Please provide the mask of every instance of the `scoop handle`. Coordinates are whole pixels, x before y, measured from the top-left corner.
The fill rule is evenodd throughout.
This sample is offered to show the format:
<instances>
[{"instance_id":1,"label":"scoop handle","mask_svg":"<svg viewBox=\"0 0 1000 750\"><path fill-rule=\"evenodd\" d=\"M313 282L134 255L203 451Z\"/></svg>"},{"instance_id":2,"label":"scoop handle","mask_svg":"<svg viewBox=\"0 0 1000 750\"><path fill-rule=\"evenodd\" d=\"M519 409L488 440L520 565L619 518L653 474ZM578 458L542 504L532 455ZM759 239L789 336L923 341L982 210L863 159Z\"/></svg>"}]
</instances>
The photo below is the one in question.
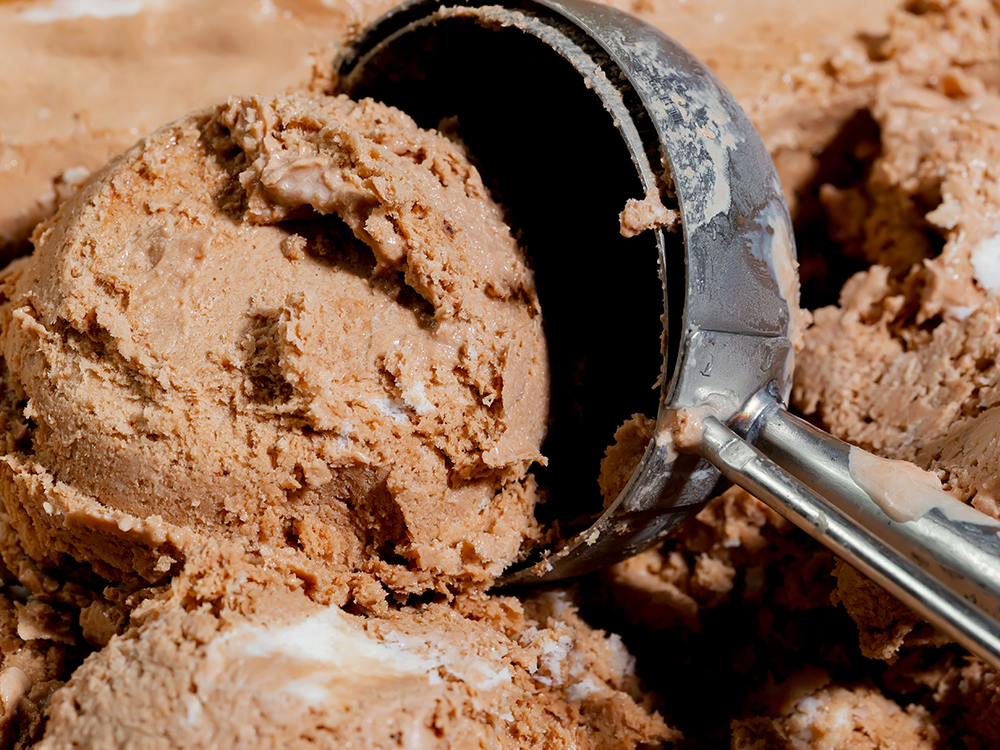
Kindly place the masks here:
<instances>
[{"instance_id":1,"label":"scoop handle","mask_svg":"<svg viewBox=\"0 0 1000 750\"><path fill-rule=\"evenodd\" d=\"M936 509L912 521L894 522L851 477L849 458L851 447L793 416L773 401L759 420L754 446L714 417L706 416L698 452L717 466L727 478L747 490L858 569L944 633L994 667L1000 669L1000 622L993 618L1000 602L1000 523L982 513L982 524L950 521Z\"/></svg>"}]
</instances>

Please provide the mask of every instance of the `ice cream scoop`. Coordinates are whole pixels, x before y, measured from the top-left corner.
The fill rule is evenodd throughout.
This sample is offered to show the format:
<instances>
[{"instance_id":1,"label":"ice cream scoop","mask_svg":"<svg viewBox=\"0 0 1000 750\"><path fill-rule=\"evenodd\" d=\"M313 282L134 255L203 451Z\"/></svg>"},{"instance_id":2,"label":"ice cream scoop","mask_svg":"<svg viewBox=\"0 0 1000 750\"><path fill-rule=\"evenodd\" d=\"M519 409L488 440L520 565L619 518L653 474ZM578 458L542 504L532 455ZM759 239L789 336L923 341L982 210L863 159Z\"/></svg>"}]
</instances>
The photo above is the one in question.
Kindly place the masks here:
<instances>
[{"instance_id":1,"label":"ice cream scoop","mask_svg":"<svg viewBox=\"0 0 1000 750\"><path fill-rule=\"evenodd\" d=\"M628 338L650 314L652 294L640 261L641 251L655 244L665 308L657 431L628 484L592 525L539 563L504 577L510 583L556 580L612 563L660 541L703 505L722 474L776 509L977 655L1000 666L1000 523L944 493L937 477L906 463L883 460L836 439L784 411L793 367L794 339L801 331L794 243L783 193L768 153L748 118L711 72L671 39L626 13L584 2L512 2L489 6L416 0L383 17L349 48L339 63L339 89L354 96L372 96L410 111L424 125L453 126L472 147L522 233L535 262L551 348L555 415L547 452L571 474L580 475L586 432L563 429L576 410L586 418L591 402L619 403L632 387L624 381L641 368L633 356L654 343ZM608 246L603 228L624 206L621 233L639 235L634 246ZM587 382L595 359L612 364L610 378ZM548 482L553 494L576 493L576 485ZM575 395L561 412L557 395L564 388ZM673 233L671 206L677 206L681 232ZM585 342L562 348L583 330Z\"/></svg>"}]
</instances>

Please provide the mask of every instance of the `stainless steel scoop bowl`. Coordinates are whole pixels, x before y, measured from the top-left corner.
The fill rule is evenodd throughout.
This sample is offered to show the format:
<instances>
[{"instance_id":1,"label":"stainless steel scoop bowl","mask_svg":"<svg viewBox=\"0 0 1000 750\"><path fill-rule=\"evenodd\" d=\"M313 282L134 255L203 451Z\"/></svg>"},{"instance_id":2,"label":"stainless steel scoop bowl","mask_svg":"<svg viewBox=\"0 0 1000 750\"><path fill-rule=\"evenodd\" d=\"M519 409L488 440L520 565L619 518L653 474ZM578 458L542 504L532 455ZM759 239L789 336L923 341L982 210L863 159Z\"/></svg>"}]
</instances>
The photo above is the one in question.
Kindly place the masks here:
<instances>
[{"instance_id":1,"label":"stainless steel scoop bowl","mask_svg":"<svg viewBox=\"0 0 1000 750\"><path fill-rule=\"evenodd\" d=\"M595 492L598 455L587 443L609 444L614 426L637 411L660 365L657 431L628 484L596 520L539 563L505 575L501 583L550 581L584 573L642 551L667 537L707 502L722 475L763 500L975 654L1000 666L1000 523L910 476L902 466L883 463L789 414L784 408L791 384L798 292L793 234L782 189L767 151L747 116L710 71L671 38L625 13L579 0L507 0L497 5L416 0L394 10L365 31L339 60L339 90L400 106L425 126L457 127L508 207L535 266L553 360L553 424L545 450L553 462L547 483L554 493L579 500L578 513ZM658 227L624 242L618 233L618 214L627 199L653 196L681 211L681 233ZM685 445L674 445L679 416L691 426Z\"/></svg>"}]
</instances>

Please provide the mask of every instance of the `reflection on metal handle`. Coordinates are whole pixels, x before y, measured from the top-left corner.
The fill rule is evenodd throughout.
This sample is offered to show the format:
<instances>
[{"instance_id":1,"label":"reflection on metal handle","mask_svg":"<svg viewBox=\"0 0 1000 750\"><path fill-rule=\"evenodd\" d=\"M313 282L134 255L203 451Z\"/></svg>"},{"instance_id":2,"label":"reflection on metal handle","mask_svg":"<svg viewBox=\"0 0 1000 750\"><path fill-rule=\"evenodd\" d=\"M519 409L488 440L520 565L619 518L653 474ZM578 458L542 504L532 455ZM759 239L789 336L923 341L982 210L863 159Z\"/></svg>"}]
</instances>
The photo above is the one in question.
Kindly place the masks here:
<instances>
[{"instance_id":1,"label":"reflection on metal handle","mask_svg":"<svg viewBox=\"0 0 1000 750\"><path fill-rule=\"evenodd\" d=\"M954 591L948 584L936 579L806 487L714 417L705 417L699 452L718 467L726 477L760 499L829 548L957 642L1000 670L1000 624Z\"/></svg>"},{"instance_id":2,"label":"reflection on metal handle","mask_svg":"<svg viewBox=\"0 0 1000 750\"><path fill-rule=\"evenodd\" d=\"M754 410L758 429L752 441L761 452L829 503L934 577L995 618L1000 618L1000 522L944 494L942 498L962 512L958 517L944 505L922 515L902 521L891 519L856 481L851 471L852 454L862 452L788 413L766 391L757 395L749 406Z\"/></svg>"}]
</instances>

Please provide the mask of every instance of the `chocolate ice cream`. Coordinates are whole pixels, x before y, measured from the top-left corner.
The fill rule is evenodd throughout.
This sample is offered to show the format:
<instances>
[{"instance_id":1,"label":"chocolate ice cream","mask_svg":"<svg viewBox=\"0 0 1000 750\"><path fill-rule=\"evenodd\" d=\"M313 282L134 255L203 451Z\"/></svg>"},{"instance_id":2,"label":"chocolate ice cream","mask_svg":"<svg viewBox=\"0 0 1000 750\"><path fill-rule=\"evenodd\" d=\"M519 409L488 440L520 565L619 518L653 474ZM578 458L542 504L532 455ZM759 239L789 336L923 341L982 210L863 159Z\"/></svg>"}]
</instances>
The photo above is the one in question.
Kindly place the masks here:
<instances>
[{"instance_id":1,"label":"chocolate ice cream","mask_svg":"<svg viewBox=\"0 0 1000 750\"><path fill-rule=\"evenodd\" d=\"M16 82L17 110L0 107L0 232L9 251L67 198L59 215L35 230L36 253L3 272L4 446L0 539L5 587L0 602L0 737L9 743L125 745L154 736L166 747L248 742L248 725L259 743L403 743L627 747L660 741L741 748L994 746L1000 739L996 675L743 491L728 489L671 541L569 591L502 596L481 591L527 541L540 540L530 465L540 458L545 406L544 346L531 276L496 207L454 136L420 132L403 114L375 104L323 97L323 53L309 59L305 47L341 38L350 22L373 18L380 6L277 1L249 9L232 0L198 12L223 46L202 45L194 26L156 36L192 11L186 3L150 4L133 16L66 18L28 29L25 9L77 7L72 3L4 3L0 51L16 60L39 38L115 78L116 86L76 85L62 108L37 100L44 88ZM815 314L797 361L793 406L846 441L934 472L949 492L996 517L996 237L993 163L1000 59L1000 9L986 0L846 3L626 0L614 3L658 25L710 64L751 114L774 158L795 216L805 303ZM268 43L290 59L259 55L241 77L187 76L160 101L134 82L164 58L202 70L204 55ZM652 430L647 418L630 419L599 478L606 497L617 493ZM171 117L242 92L275 92L302 79L316 61L320 77L291 95L238 96L161 129L92 178L105 158ZM149 29L105 56L86 44L125 27ZM98 98L127 87L136 118ZM167 35L177 40L176 56L148 52ZM59 83L60 58L50 53L45 81ZM620 631L635 663L620 644L585 622ZM668 724L652 712L650 687ZM16 90L0 71L0 92Z\"/></svg>"},{"instance_id":2,"label":"chocolate ice cream","mask_svg":"<svg viewBox=\"0 0 1000 750\"><path fill-rule=\"evenodd\" d=\"M195 0L6 0L0 3L0 168L0 256L9 261L13 253L26 250L33 227L86 178L146 134L196 108L210 106L235 93L277 93L306 81L350 26L368 21L393 5L376 1L327 3L320 0L277 0L265 2L222 0L206 3Z\"/></svg>"},{"instance_id":3,"label":"chocolate ice cream","mask_svg":"<svg viewBox=\"0 0 1000 750\"><path fill-rule=\"evenodd\" d=\"M3 504L31 557L53 567L67 554L111 578L134 574L158 582L206 539L239 540L267 564L301 569L325 598L343 603L351 589L413 593L488 582L516 558L522 543L539 535L533 517L535 485L527 470L540 456L547 411L547 357L531 275L500 213L459 146L438 134L421 131L399 111L367 101L299 94L275 98L241 98L163 128L111 163L34 234L35 253L8 271L3 342L7 425L16 437L3 460Z\"/></svg>"},{"instance_id":4,"label":"chocolate ice cream","mask_svg":"<svg viewBox=\"0 0 1000 750\"><path fill-rule=\"evenodd\" d=\"M540 460L547 416L548 374L541 311L522 251L455 136L420 130L404 113L375 103L318 94L315 86L285 95L236 97L159 129L89 178L33 233L34 254L11 264L3 274L4 521L10 537L3 550L21 637L32 643L55 639L69 654L43 670L6 658L8 736L19 746L32 745L48 715L42 747L96 746L313 745L381 747L388 743L456 747L474 740L507 747L612 747L675 737L639 688L627 650L580 620L568 591L522 601L480 593L541 532L532 512L538 495L529 467Z\"/></svg>"},{"instance_id":5,"label":"chocolate ice cream","mask_svg":"<svg viewBox=\"0 0 1000 750\"><path fill-rule=\"evenodd\" d=\"M509 597L462 595L453 603L399 608L380 617L351 615L336 607L320 605L254 564L244 569L238 590L231 581L241 562L232 559L193 566L172 584L170 595L141 608L133 617L134 628L82 665L54 699L42 748L146 746L167 748L236 747L403 747L614 748L675 736L656 715L650 715L633 673L633 661L618 638L593 630L580 619L566 592L551 592L521 600Z\"/></svg>"}]
</instances>

